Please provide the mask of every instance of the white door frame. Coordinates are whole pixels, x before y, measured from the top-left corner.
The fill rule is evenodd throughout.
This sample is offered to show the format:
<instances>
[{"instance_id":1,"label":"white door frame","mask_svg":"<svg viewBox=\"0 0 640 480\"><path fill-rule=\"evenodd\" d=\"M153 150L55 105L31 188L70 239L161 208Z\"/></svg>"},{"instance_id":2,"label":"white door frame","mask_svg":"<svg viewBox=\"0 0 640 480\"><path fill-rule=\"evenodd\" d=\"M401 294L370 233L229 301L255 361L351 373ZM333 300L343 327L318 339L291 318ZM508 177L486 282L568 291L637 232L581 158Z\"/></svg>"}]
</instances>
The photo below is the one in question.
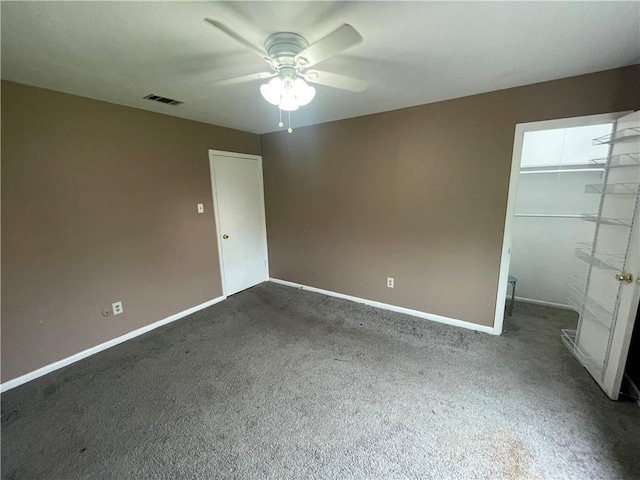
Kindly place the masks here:
<instances>
[{"instance_id":1,"label":"white door frame","mask_svg":"<svg viewBox=\"0 0 640 480\"><path fill-rule=\"evenodd\" d=\"M221 230L219 220L217 192L215 186L215 173L214 156L221 156L254 160L258 162L258 166L260 177L260 183L261 214L264 236L264 251L266 263L266 276L265 281L269 279L269 264L267 240L266 219L266 215L264 195L262 156L257 155L209 149L209 160L211 179L212 194L214 210L214 216L216 232L216 241L218 250L222 291L223 296L227 298L227 290L225 282L223 253L222 253Z\"/></svg>"},{"instance_id":2,"label":"white door frame","mask_svg":"<svg viewBox=\"0 0 640 480\"><path fill-rule=\"evenodd\" d=\"M633 112L631 111L584 116L517 124L515 129L514 142L509 185L507 205L504 229L495 314L494 321L493 334L498 335L502 333L509 272L511 254L513 222L515 211L516 202L524 135L527 132L585 126L612 122L620 117Z\"/></svg>"}]
</instances>

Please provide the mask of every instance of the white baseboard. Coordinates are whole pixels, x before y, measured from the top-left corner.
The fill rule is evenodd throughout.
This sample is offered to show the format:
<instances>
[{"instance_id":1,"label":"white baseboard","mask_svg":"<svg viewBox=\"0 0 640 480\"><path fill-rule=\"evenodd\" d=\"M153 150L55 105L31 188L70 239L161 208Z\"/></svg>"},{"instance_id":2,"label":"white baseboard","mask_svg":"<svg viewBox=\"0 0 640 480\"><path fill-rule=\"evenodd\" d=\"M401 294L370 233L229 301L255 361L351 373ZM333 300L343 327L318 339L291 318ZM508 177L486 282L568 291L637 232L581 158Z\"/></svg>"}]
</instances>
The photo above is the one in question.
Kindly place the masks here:
<instances>
[{"instance_id":1,"label":"white baseboard","mask_svg":"<svg viewBox=\"0 0 640 480\"><path fill-rule=\"evenodd\" d=\"M216 298L195 306L156 322L137 329L126 334L90 348L50 364L11 380L5 382L0 385L0 392L4 392L66 366L88 357L99 352L141 335L162 326L180 319L184 317L227 299L223 295Z\"/></svg>"},{"instance_id":2,"label":"white baseboard","mask_svg":"<svg viewBox=\"0 0 640 480\"><path fill-rule=\"evenodd\" d=\"M485 326L447 317L415 310L353 296L343 294L279 279L270 278L269 281L279 284L323 294L356 302L383 309L406 314L450 325L478 331L495 335L493 327Z\"/></svg>"},{"instance_id":3,"label":"white baseboard","mask_svg":"<svg viewBox=\"0 0 640 480\"><path fill-rule=\"evenodd\" d=\"M540 300L521 297L516 296L515 299L516 301L526 303L544 306L550 307L567 310L575 311L579 313L576 308L570 305L544 301Z\"/></svg>"}]
</instances>

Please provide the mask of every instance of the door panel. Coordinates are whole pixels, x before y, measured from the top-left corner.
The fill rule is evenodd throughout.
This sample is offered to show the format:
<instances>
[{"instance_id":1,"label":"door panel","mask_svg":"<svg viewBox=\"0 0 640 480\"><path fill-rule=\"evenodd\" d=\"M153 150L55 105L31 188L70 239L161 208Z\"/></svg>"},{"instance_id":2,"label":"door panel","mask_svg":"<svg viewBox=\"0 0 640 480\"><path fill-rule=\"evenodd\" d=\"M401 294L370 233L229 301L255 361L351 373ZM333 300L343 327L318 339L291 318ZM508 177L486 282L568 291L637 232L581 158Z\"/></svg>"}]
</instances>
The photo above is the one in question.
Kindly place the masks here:
<instances>
[{"instance_id":1,"label":"door panel","mask_svg":"<svg viewBox=\"0 0 640 480\"><path fill-rule=\"evenodd\" d=\"M218 228L218 240L220 247L224 294L228 296L267 280L266 233L265 229L261 163L259 158L220 155L214 154L211 160L212 181Z\"/></svg>"},{"instance_id":2,"label":"door panel","mask_svg":"<svg viewBox=\"0 0 640 480\"><path fill-rule=\"evenodd\" d=\"M574 343L569 346L610 398L617 399L623 374L629 343L638 306L639 289L637 281L640 270L640 242L638 232L638 203L640 184L640 112L635 112L616 121L611 136L593 140L610 146L609 155L601 161L605 171L603 183L587 186L586 191L600 195L600 205L598 217L590 220L597 222L593 243L581 246L575 251L578 257L589 263L589 270L582 289L584 296ZM635 280L629 283L619 281L615 275L623 272L631 273Z\"/></svg>"}]
</instances>

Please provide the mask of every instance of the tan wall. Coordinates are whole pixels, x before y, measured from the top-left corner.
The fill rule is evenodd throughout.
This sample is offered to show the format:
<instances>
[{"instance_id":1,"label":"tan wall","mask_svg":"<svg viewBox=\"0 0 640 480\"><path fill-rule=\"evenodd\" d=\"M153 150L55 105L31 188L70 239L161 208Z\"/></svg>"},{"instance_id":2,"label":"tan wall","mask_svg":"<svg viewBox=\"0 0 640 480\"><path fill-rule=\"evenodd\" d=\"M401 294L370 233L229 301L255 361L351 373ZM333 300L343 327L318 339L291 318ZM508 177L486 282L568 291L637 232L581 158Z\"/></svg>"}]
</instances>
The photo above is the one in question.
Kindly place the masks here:
<instances>
[{"instance_id":1,"label":"tan wall","mask_svg":"<svg viewBox=\"0 0 640 480\"><path fill-rule=\"evenodd\" d=\"M207 152L208 148L260 154L259 136L4 81L2 89L2 382L221 295ZM514 129L516 123L640 108L638 89L640 67L632 67L299 129L292 135L281 133L262 136L271 276L485 325L492 325ZM117 300L124 301L125 314L104 319L100 312ZM384 287L386 276L396 277L396 289ZM205 215L195 214L196 203L205 203Z\"/></svg>"},{"instance_id":2,"label":"tan wall","mask_svg":"<svg viewBox=\"0 0 640 480\"><path fill-rule=\"evenodd\" d=\"M221 290L207 149L215 149L260 154L259 136L251 134L9 82L2 82L2 382L221 295ZM124 304L124 315L102 318L101 311L120 299ZM205 215L196 214L196 203L205 203Z\"/></svg>"},{"instance_id":3,"label":"tan wall","mask_svg":"<svg viewBox=\"0 0 640 480\"><path fill-rule=\"evenodd\" d=\"M515 125L520 123L634 109L639 109L640 66L636 66L501 91L299 129L291 135L281 132L261 136L271 277L489 326L493 324ZM395 289L385 288L386 276L395 277Z\"/></svg>"}]
</instances>

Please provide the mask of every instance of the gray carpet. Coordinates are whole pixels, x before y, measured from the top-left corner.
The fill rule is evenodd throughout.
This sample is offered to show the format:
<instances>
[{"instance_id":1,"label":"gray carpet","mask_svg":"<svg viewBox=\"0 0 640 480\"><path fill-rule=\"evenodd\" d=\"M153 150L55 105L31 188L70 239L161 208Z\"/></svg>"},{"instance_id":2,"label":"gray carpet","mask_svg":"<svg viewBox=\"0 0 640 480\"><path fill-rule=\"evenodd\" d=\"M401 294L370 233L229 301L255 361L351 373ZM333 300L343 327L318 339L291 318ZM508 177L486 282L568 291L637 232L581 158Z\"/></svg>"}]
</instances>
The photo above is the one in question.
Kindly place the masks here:
<instances>
[{"instance_id":1,"label":"gray carpet","mask_svg":"<svg viewBox=\"0 0 640 480\"><path fill-rule=\"evenodd\" d=\"M640 478L640 409L632 402L611 402L561 344L558 330L576 325L575 313L519 304L500 338L274 284L262 284L198 313L5 393L2 397L2 479L156 479L261 478L384 479L611 479Z\"/></svg>"}]
</instances>

